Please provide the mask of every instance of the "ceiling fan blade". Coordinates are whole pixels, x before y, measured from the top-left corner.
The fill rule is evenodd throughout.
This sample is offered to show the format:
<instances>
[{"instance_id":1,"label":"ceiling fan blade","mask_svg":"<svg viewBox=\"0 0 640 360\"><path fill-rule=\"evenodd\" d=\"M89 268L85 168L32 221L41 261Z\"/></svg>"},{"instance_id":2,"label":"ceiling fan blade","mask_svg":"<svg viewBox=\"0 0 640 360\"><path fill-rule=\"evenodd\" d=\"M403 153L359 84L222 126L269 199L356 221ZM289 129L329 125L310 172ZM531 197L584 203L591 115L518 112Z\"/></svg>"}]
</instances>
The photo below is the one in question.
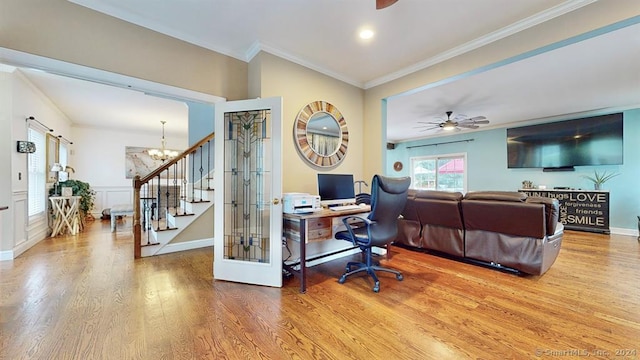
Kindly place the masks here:
<instances>
[{"instance_id":1,"label":"ceiling fan blade","mask_svg":"<svg viewBox=\"0 0 640 360\"><path fill-rule=\"evenodd\" d=\"M460 123L459 122L458 127L464 128L475 129L479 128L479 126L474 124L468 124Z\"/></svg>"},{"instance_id":2,"label":"ceiling fan blade","mask_svg":"<svg viewBox=\"0 0 640 360\"><path fill-rule=\"evenodd\" d=\"M423 132L437 129L441 129L440 128L439 126L434 126L436 127L423 128L425 129L419 130L419 132Z\"/></svg>"},{"instance_id":3,"label":"ceiling fan blade","mask_svg":"<svg viewBox=\"0 0 640 360\"><path fill-rule=\"evenodd\" d=\"M475 124L489 124L490 121L488 120L477 120L472 122Z\"/></svg>"},{"instance_id":4,"label":"ceiling fan blade","mask_svg":"<svg viewBox=\"0 0 640 360\"><path fill-rule=\"evenodd\" d=\"M477 117L473 117L466 120L472 121L476 121L475 122L482 120L484 120L487 118L484 116L475 116Z\"/></svg>"},{"instance_id":5,"label":"ceiling fan blade","mask_svg":"<svg viewBox=\"0 0 640 360\"><path fill-rule=\"evenodd\" d=\"M392 5L398 1L399 0L376 0L376 9L378 10L383 9Z\"/></svg>"}]
</instances>

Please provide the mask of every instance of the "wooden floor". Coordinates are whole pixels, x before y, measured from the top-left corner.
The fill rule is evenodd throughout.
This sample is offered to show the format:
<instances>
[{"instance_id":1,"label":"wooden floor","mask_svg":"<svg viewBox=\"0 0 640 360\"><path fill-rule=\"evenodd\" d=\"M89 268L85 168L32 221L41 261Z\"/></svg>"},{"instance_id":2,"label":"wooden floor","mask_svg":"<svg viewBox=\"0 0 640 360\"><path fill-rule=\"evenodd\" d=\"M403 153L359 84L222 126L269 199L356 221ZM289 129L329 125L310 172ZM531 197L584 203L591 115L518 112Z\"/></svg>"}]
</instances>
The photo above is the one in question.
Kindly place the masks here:
<instances>
[{"instance_id":1,"label":"wooden floor","mask_svg":"<svg viewBox=\"0 0 640 360\"><path fill-rule=\"evenodd\" d=\"M559 258L545 275L524 277L394 247L392 259L382 263L403 271L405 280L399 283L392 274L381 275L381 292L373 294L371 281L365 277L350 279L342 286L336 281L347 260L342 259L311 268L308 293L299 295L297 280L287 280L283 289L238 284L212 280L212 248L134 260L130 224L123 225L112 235L108 222L94 221L80 235L46 239L13 261L0 262L0 359L434 359L490 359L573 358L640 359L640 246L635 237L566 232Z\"/></svg>"}]
</instances>

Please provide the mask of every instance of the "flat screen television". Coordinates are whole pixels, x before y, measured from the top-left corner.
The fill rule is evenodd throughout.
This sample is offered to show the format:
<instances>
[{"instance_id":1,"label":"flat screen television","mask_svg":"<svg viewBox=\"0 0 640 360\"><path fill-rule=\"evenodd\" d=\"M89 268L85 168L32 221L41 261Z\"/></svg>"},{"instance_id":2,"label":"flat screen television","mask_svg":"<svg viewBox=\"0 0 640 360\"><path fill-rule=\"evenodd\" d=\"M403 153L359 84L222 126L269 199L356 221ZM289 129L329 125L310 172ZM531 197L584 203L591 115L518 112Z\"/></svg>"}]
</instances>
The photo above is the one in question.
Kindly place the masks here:
<instances>
[{"instance_id":1,"label":"flat screen television","mask_svg":"<svg viewBox=\"0 0 640 360\"><path fill-rule=\"evenodd\" d=\"M355 195L353 175L351 174L318 174L317 178L318 180L318 193L321 199L321 205L326 206L335 206L345 204L355 204Z\"/></svg>"},{"instance_id":2,"label":"flat screen television","mask_svg":"<svg viewBox=\"0 0 640 360\"><path fill-rule=\"evenodd\" d=\"M521 127L507 129L507 144L508 168L542 168L550 170L558 169L571 170L574 166L603 165L619 165L623 163L623 113L616 113L607 115Z\"/></svg>"}]
</instances>

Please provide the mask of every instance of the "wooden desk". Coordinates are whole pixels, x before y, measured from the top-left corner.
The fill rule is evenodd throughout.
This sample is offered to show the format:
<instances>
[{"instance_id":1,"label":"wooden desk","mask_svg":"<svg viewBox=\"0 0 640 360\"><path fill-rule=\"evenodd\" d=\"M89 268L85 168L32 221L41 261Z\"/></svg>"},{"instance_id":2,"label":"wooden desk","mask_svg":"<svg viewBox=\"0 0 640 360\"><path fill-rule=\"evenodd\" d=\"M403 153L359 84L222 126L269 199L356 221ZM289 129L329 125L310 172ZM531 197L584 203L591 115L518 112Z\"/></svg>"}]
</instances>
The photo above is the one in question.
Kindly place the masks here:
<instances>
[{"instance_id":1,"label":"wooden desk","mask_svg":"<svg viewBox=\"0 0 640 360\"><path fill-rule=\"evenodd\" d=\"M325 209L317 212L301 214L283 214L283 234L288 238L299 242L300 246L300 259L299 263L300 267L300 293L306 293L306 244L310 242L332 240L334 235L332 226L334 218L341 218L348 215L364 215L371 211L368 205L359 209L336 211ZM293 273L296 272L293 268L296 264L283 265L283 267Z\"/></svg>"},{"instance_id":2,"label":"wooden desk","mask_svg":"<svg viewBox=\"0 0 640 360\"><path fill-rule=\"evenodd\" d=\"M51 203L54 217L51 238L68 231L72 236L79 232L81 224L80 222L79 207L81 196L51 196L49 199Z\"/></svg>"}]
</instances>

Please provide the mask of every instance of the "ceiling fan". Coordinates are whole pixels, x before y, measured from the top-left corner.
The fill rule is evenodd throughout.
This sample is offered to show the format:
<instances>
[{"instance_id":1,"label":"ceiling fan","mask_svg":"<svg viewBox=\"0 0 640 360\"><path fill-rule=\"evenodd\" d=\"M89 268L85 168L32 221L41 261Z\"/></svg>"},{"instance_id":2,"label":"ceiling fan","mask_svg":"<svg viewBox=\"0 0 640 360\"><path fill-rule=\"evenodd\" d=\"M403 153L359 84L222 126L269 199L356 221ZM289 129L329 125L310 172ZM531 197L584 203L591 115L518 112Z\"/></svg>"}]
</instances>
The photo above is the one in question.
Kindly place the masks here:
<instances>
[{"instance_id":1,"label":"ceiling fan","mask_svg":"<svg viewBox=\"0 0 640 360\"><path fill-rule=\"evenodd\" d=\"M398 1L399 0L376 0L376 9L378 10L383 9L392 5Z\"/></svg>"},{"instance_id":2,"label":"ceiling fan","mask_svg":"<svg viewBox=\"0 0 640 360\"><path fill-rule=\"evenodd\" d=\"M447 111L446 114L447 116L446 120L437 122L425 122L419 121L418 123L423 125L416 126L423 129L419 131L427 131L437 129L448 131L459 131L463 128L468 129L475 129L479 128L478 124L487 124L490 122L483 116L479 116L468 118L466 115L458 114L451 118L453 111Z\"/></svg>"}]
</instances>

